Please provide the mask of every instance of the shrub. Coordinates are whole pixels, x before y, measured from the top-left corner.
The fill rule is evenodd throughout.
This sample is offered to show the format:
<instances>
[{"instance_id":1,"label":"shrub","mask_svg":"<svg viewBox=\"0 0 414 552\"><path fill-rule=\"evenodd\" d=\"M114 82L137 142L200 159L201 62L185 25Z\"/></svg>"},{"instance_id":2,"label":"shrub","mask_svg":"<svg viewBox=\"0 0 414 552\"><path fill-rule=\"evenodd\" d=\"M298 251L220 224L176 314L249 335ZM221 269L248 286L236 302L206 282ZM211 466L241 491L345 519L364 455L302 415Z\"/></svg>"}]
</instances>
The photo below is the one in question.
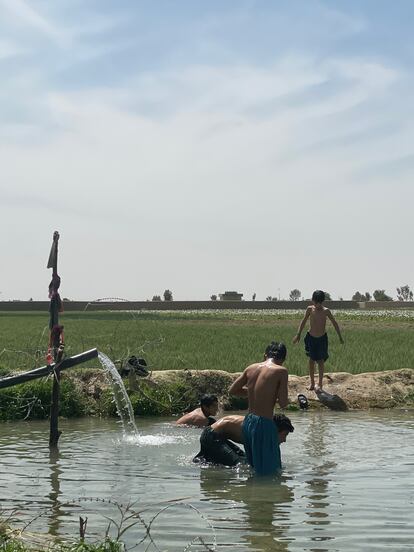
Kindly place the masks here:
<instances>
[{"instance_id":1,"label":"shrub","mask_svg":"<svg viewBox=\"0 0 414 552\"><path fill-rule=\"evenodd\" d=\"M0 420L37 419L46 419L49 415L51 400L52 381L49 377L25 383L9 388L0 390ZM71 380L66 379L62 379L60 390L60 415L64 417L78 417L83 416L89 413L91 409L90 403L86 396L81 392Z\"/></svg>"},{"instance_id":2,"label":"shrub","mask_svg":"<svg viewBox=\"0 0 414 552\"><path fill-rule=\"evenodd\" d=\"M144 382L140 382L139 389L130 395L131 402L136 415L145 416L172 415L179 414L188 409L195 408L199 403L196 392L180 382L174 383L168 382L152 386Z\"/></svg>"}]
</instances>

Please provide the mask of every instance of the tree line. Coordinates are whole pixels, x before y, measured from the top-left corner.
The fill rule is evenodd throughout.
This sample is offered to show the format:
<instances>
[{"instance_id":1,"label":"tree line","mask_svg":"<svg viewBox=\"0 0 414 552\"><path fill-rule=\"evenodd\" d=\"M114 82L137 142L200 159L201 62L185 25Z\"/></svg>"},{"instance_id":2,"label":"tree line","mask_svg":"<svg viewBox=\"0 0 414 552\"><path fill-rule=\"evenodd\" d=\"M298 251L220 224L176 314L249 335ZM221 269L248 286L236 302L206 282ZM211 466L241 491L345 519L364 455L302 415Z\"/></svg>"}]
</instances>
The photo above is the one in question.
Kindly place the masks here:
<instances>
[{"instance_id":1,"label":"tree line","mask_svg":"<svg viewBox=\"0 0 414 552\"><path fill-rule=\"evenodd\" d=\"M384 289L376 289L372 294L369 292L362 293L357 291L353 294L351 300L356 302L379 301L393 301L393 297L389 296ZM413 291L411 290L409 285L405 285L396 288L398 301L413 301ZM289 298L290 301L297 301L302 299L302 295L300 289L294 289L290 291ZM331 294L325 291L326 300L332 300ZM267 300L274 301L278 299L268 296ZM338 300L344 300L341 296Z\"/></svg>"},{"instance_id":2,"label":"tree line","mask_svg":"<svg viewBox=\"0 0 414 552\"><path fill-rule=\"evenodd\" d=\"M376 289L372 294L369 292L362 293L357 291L353 294L351 300L356 302L379 301L393 301L392 297L388 295L384 289ZM396 288L398 301L414 301L413 293L409 285L405 285ZM289 296L289 301L310 300L304 298L300 290L296 288L290 291ZM168 289L166 289L163 294L163 301L173 301L173 293ZM279 298L268 294L265 301L276 301L280 300ZM151 301L161 301L162 299L160 295L154 295ZM210 299L212 301L217 301L219 297L215 294L211 294ZM331 294L325 291L326 300L328 301L332 300ZM256 292L252 296L252 301L256 301ZM344 300L341 296L339 300Z\"/></svg>"}]
</instances>

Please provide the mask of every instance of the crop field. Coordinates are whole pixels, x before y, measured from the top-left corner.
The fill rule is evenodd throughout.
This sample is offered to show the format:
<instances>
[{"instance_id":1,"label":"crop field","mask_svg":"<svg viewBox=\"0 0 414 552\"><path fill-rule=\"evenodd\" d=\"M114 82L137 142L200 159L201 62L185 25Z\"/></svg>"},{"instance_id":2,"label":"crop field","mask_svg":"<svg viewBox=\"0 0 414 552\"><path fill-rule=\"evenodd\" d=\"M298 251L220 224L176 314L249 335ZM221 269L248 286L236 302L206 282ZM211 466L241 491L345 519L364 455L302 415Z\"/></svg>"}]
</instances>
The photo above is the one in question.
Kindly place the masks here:
<instances>
[{"instance_id":1,"label":"crop field","mask_svg":"<svg viewBox=\"0 0 414 552\"><path fill-rule=\"evenodd\" d=\"M288 348L288 357L285 363L291 374L303 375L307 374L307 360L302 343L294 346L292 341L304 311L248 311L215 311L128 311L70 312L61 314L61 322L65 328L66 355L71 355L96 347L114 360L126 359L133 354L144 357L152 370L185 369L193 370L218 369L237 373L251 363L261 360L265 346L272 340L285 342ZM388 311L338 311L334 313L343 331L345 345L341 345L332 327L328 324L330 358L326 366L326 372L346 372L357 373L414 367L414 310ZM48 339L48 312L14 313L0 312L0 376L14 372L44 365ZM97 361L92 361L88 366L97 366Z\"/></svg>"}]
</instances>

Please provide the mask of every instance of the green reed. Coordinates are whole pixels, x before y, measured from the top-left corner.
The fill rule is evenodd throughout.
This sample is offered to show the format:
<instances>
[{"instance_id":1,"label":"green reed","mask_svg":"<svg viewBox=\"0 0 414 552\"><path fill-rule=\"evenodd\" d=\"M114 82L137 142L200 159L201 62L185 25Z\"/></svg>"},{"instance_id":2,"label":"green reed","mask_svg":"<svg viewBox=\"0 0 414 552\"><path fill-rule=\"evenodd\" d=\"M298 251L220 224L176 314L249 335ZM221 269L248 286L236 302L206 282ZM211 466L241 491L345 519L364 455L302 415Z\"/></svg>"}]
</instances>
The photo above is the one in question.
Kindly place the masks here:
<instances>
[{"instance_id":1,"label":"green reed","mask_svg":"<svg viewBox=\"0 0 414 552\"><path fill-rule=\"evenodd\" d=\"M217 369L233 372L241 371L248 364L261 360L265 346L272 340L284 341L289 349L286 364L291 374L303 375L307 374L307 361L302 343L294 346L292 341L303 311L261 311L125 312L92 312L62 313L61 320L65 327L66 353L70 355L95 347L108 355L114 360L125 360L130 355L144 356L152 370L185 369L197 370L206 369ZM414 368L414 317L409 310L407 314L382 312L339 311L335 314L343 330L345 345L340 345L332 327L327 327L330 343L330 358L327 363L326 371L356 373L404 368ZM4 313L0 314L0 377L12 371L25 370L44 364L48 335L48 313ZM92 361L87 365L97 367L97 361Z\"/></svg>"}]
</instances>

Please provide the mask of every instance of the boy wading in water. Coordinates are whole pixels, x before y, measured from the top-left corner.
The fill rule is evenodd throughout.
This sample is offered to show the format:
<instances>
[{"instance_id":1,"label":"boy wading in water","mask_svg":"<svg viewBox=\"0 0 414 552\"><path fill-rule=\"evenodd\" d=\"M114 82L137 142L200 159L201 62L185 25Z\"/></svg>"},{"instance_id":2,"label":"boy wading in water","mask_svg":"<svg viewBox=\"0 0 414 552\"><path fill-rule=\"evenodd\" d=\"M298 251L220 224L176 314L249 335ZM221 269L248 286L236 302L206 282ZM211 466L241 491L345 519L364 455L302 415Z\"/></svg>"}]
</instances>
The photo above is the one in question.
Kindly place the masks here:
<instances>
[{"instance_id":1,"label":"boy wading in water","mask_svg":"<svg viewBox=\"0 0 414 552\"><path fill-rule=\"evenodd\" d=\"M248 462L258 475L274 475L281 467L280 451L278 436L273 418L275 405L277 401L282 409L288 405L288 370L283 366L287 353L285 344L273 342L265 350L265 358L263 362L250 365L244 371L234 382L229 389L229 394L248 397L249 413L243 420L241 428L243 437L242 441L244 445Z\"/></svg>"},{"instance_id":2,"label":"boy wading in water","mask_svg":"<svg viewBox=\"0 0 414 552\"><path fill-rule=\"evenodd\" d=\"M309 317L310 320L310 328L305 337L304 341L306 354L309 358L310 390L315 390L314 372L315 362L318 364L319 384L319 390L323 387L324 364L328 357L328 337L326 333L326 321L328 317L337 333L342 345L344 342L337 322L329 309L323 306L325 299L325 293L320 290L315 290L312 296L312 305L308 306L304 317L299 326L298 332L294 338L292 343L299 343L301 334Z\"/></svg>"}]
</instances>

